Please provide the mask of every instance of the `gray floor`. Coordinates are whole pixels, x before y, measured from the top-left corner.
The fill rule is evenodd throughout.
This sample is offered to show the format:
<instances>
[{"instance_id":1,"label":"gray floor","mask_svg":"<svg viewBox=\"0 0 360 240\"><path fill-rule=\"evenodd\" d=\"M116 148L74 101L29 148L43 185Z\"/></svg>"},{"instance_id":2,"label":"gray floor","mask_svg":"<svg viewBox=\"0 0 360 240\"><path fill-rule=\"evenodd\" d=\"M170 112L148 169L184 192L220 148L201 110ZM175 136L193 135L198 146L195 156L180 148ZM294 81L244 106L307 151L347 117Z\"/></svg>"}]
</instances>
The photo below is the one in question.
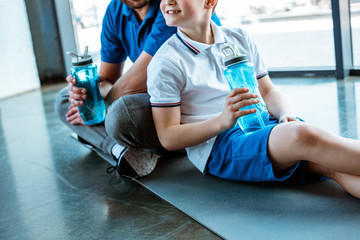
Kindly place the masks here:
<instances>
[{"instance_id":1,"label":"gray floor","mask_svg":"<svg viewBox=\"0 0 360 240\"><path fill-rule=\"evenodd\" d=\"M54 85L43 89L0 101L0 160L2 167L0 171L0 239L220 239L215 231L224 236L220 231L226 231L226 225L220 223L216 226L210 225L192 215L196 220L183 213L185 209L173 202L169 203L150 191L139 183L107 174L104 170L110 165L97 155L93 153L70 137L70 132L57 118L53 109L53 103L56 92L64 85ZM275 79L275 83L286 96L299 117L324 127L333 132L359 140L359 130L358 123L360 111L359 90L360 78L352 78L345 82L337 82L333 79ZM333 215L326 214L322 219L324 228L330 215L336 224L336 217L339 213L338 221L346 220L348 226L358 226L358 216L360 203L330 182L325 184L319 191L313 185L307 190L290 191L287 187L276 186L276 192L291 192L292 200L297 199L291 206L292 211L295 215L289 215L289 221L296 219L296 212L306 211L308 218L302 220L314 220L311 213L318 215L330 209ZM263 207L259 202L251 220L256 223L257 228L251 230L262 236L270 229L262 224L261 217L265 214L268 221L276 221L279 216L278 211L270 211L272 205L266 200ZM161 159L159 171L148 179L144 178L143 184L156 182L157 176L163 177L168 163L170 168L178 163L178 157L173 159ZM271 190L271 185L257 186L244 184L243 190L256 197L262 196ZM228 220L235 216L224 215L224 207L213 210L209 208L214 201L207 202L205 198L202 208L209 211L208 216L220 216ZM329 198L322 209L313 209L319 202L304 202L310 194L318 201ZM204 181L208 178L197 174L192 165L184 164L184 170L188 170ZM250 235L240 229L231 233L240 235L239 239L249 239ZM246 198L242 206L245 210L254 206L252 199ZM327 232L315 232L313 239L325 239ZM170 188L182 187L182 178L175 178L177 184L169 185ZM223 181L209 178L216 185ZM231 199L232 194L224 194L224 199ZM346 207L341 207L341 199L345 199ZM298 231L307 224L297 226ZM357 209L350 214L351 207ZM346 232L346 227L338 230ZM337 225L333 225L331 229L336 229ZM285 210L291 207L284 205ZM337 203L332 205L331 199Z\"/></svg>"}]
</instances>

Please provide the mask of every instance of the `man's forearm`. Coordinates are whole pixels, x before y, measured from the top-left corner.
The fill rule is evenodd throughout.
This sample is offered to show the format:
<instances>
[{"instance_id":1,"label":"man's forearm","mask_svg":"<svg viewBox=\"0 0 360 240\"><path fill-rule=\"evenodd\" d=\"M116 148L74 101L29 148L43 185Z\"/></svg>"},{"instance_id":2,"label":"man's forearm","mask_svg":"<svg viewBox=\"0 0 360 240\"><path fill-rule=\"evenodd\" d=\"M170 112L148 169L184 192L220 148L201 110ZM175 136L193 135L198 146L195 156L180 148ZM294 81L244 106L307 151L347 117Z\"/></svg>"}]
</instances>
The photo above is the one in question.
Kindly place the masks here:
<instances>
[{"instance_id":1,"label":"man's forearm","mask_svg":"<svg viewBox=\"0 0 360 240\"><path fill-rule=\"evenodd\" d=\"M131 74L130 69L125 75L118 80L116 82L112 87L108 93L106 99L107 101L112 102L121 97L127 95L146 92L147 88L146 87L146 76L137 74Z\"/></svg>"},{"instance_id":2,"label":"man's forearm","mask_svg":"<svg viewBox=\"0 0 360 240\"><path fill-rule=\"evenodd\" d=\"M152 58L153 57L145 52L143 52L127 72L120 77L114 84L107 96L108 101L112 102L121 97L127 95L146 92L147 90L146 84L147 78L147 68L149 63Z\"/></svg>"}]
</instances>

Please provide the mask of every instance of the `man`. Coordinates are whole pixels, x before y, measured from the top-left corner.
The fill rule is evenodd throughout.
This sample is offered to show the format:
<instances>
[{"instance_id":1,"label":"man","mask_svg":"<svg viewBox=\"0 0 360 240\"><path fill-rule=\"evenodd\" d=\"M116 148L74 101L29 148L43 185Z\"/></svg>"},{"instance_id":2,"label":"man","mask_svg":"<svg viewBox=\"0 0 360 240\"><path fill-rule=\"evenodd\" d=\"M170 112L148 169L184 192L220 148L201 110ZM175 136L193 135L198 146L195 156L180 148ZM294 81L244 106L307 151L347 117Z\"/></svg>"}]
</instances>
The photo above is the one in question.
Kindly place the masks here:
<instances>
[{"instance_id":1,"label":"man","mask_svg":"<svg viewBox=\"0 0 360 240\"><path fill-rule=\"evenodd\" d=\"M76 133L81 141L86 142L105 155L112 156L117 162L119 174L134 177L140 177L149 174L155 166L158 154L164 151L158 139L152 118L149 96L146 92L147 66L157 50L172 34L176 32L176 28L168 27L159 8L160 0L112 0L109 5L104 16L101 37L101 65L99 70L100 82L100 90L106 102L111 105L108 109L104 124L89 126L84 124L79 114L78 107L84 104L83 100L87 98L85 90L75 87L76 81L71 75L67 76L68 87L62 90L57 97L55 107L60 119ZM127 57L134 63L125 74L123 73L124 63ZM218 18L214 14L213 19L219 24Z\"/></svg>"}]
</instances>

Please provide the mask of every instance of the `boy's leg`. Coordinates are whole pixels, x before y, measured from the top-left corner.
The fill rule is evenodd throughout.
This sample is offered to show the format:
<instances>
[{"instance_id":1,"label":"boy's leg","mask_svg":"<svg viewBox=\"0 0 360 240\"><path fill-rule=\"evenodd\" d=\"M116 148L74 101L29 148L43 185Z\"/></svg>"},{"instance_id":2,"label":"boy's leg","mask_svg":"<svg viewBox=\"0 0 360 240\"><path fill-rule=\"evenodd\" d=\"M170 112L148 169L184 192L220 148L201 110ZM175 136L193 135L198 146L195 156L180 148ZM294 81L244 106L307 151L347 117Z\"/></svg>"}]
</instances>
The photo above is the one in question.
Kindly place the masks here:
<instances>
[{"instance_id":1,"label":"boy's leg","mask_svg":"<svg viewBox=\"0 0 360 240\"><path fill-rule=\"evenodd\" d=\"M273 164L275 171L280 172L290 167L296 162L300 160L309 160L306 171L311 174L316 174L328 177L334 180L344 188L349 193L360 199L360 142L355 140L344 138L330 133L320 128L306 124L307 123L291 122L293 123L281 124L273 129L270 135L268 145L268 150L269 156Z\"/></svg>"},{"instance_id":2,"label":"boy's leg","mask_svg":"<svg viewBox=\"0 0 360 240\"><path fill-rule=\"evenodd\" d=\"M334 180L340 185L349 193L354 196L360 199L360 176L356 176L342 173L336 172L334 175L333 180Z\"/></svg>"},{"instance_id":3,"label":"boy's leg","mask_svg":"<svg viewBox=\"0 0 360 240\"><path fill-rule=\"evenodd\" d=\"M68 111L68 108L70 104L68 100L69 95L68 94L68 88L66 87L59 92L55 101L55 110L61 121L67 125L71 129L79 136L84 139L96 148L107 154L111 155L111 151L112 147L116 144L116 141L107 134L105 129L104 124L100 124L91 126L85 125L73 125L68 122L65 115Z\"/></svg>"},{"instance_id":4,"label":"boy's leg","mask_svg":"<svg viewBox=\"0 0 360 240\"><path fill-rule=\"evenodd\" d=\"M120 98L111 104L108 109L105 121L105 126L107 133L121 145L131 147L143 149L150 152L155 152L160 154L166 151L161 145L157 136L155 126L153 121L149 96L147 93L141 93L139 94L128 95Z\"/></svg>"},{"instance_id":5,"label":"boy's leg","mask_svg":"<svg viewBox=\"0 0 360 240\"><path fill-rule=\"evenodd\" d=\"M340 172L348 174L360 176L360 141L344 138L331 133L318 127L301 122L292 122L275 126L270 134L268 144L268 153L276 171L281 171L288 168L297 162L302 160L306 160L320 165L336 172Z\"/></svg>"},{"instance_id":6,"label":"boy's leg","mask_svg":"<svg viewBox=\"0 0 360 240\"><path fill-rule=\"evenodd\" d=\"M341 186L349 193L354 196L360 199L360 176L358 176L337 172L335 172L329 169L319 165L318 164L309 162L305 170L306 170L307 174L314 174L319 175L326 176L334 180Z\"/></svg>"}]
</instances>

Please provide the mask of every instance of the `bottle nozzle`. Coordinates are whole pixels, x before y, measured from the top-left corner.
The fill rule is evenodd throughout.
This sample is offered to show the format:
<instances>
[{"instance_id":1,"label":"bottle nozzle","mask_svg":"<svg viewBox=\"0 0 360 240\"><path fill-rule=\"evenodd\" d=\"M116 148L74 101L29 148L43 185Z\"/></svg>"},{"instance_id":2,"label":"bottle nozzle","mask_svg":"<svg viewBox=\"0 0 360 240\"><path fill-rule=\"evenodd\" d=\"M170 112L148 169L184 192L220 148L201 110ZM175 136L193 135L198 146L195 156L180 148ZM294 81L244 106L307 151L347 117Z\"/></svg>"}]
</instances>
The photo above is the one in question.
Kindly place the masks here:
<instances>
[{"instance_id":1,"label":"bottle nozzle","mask_svg":"<svg viewBox=\"0 0 360 240\"><path fill-rule=\"evenodd\" d=\"M248 60L246 55L243 55L239 53L238 49L234 46L232 46L228 45L221 49L225 57L225 66L227 67L239 62L247 61Z\"/></svg>"},{"instance_id":2,"label":"bottle nozzle","mask_svg":"<svg viewBox=\"0 0 360 240\"><path fill-rule=\"evenodd\" d=\"M75 59L79 60L80 55L79 57L76 53L71 52L67 52L67 54L71 56L73 58L77 58Z\"/></svg>"},{"instance_id":3,"label":"bottle nozzle","mask_svg":"<svg viewBox=\"0 0 360 240\"><path fill-rule=\"evenodd\" d=\"M84 58L89 56L88 53L88 46L85 46L84 54Z\"/></svg>"},{"instance_id":4,"label":"bottle nozzle","mask_svg":"<svg viewBox=\"0 0 360 240\"><path fill-rule=\"evenodd\" d=\"M222 47L222 51L226 58L231 58L229 57L235 56L235 50L230 46L229 45L225 46L223 49Z\"/></svg>"},{"instance_id":5,"label":"bottle nozzle","mask_svg":"<svg viewBox=\"0 0 360 240\"><path fill-rule=\"evenodd\" d=\"M87 65L92 63L92 58L90 54L89 56L88 46L85 46L84 54L83 55L79 55L75 53L71 52L67 52L67 54L71 56L73 59L72 64L73 62L73 66L82 66ZM76 61L75 59L76 57Z\"/></svg>"}]
</instances>

